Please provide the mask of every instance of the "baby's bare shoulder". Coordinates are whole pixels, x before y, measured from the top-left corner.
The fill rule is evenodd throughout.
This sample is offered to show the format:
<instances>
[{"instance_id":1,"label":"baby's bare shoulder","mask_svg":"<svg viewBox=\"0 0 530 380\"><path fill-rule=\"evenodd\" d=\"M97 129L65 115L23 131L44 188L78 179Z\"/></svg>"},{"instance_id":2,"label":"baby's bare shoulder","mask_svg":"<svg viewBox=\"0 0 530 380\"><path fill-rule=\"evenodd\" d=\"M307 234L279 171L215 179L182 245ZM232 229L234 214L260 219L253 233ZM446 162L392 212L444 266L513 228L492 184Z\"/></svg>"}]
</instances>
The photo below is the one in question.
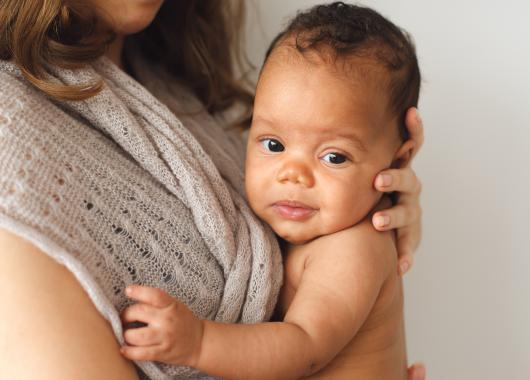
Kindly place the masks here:
<instances>
[{"instance_id":1,"label":"baby's bare shoulder","mask_svg":"<svg viewBox=\"0 0 530 380\"><path fill-rule=\"evenodd\" d=\"M375 265L382 266L389 269L394 268L397 264L397 252L395 242L395 236L393 231L380 232L373 227L369 220L329 235L323 236L310 243L306 249L308 249L308 260L315 261L323 260L332 255L334 262L352 262L361 265Z\"/></svg>"}]
</instances>

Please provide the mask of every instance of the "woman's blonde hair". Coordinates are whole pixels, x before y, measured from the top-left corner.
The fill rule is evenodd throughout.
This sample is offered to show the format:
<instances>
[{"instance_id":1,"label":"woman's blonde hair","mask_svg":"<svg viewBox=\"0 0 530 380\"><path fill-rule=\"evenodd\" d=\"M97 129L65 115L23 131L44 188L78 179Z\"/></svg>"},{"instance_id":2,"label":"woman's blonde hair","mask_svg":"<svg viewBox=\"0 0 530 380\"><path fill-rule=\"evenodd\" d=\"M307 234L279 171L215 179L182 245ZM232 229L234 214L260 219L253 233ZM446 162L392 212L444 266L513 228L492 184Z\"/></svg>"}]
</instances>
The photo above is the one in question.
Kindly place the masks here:
<instances>
[{"instance_id":1,"label":"woman's blonde hair","mask_svg":"<svg viewBox=\"0 0 530 380\"><path fill-rule=\"evenodd\" d=\"M141 32L128 38L134 42L146 59L160 63L173 75L186 83L205 105L210 113L220 112L237 103L244 105L246 123L249 119L253 96L243 78L236 78L235 67L243 74L249 65L241 49L244 12L243 0L166 0L151 25ZM45 0L0 0L0 59L11 60L17 64L28 81L45 93L59 100L84 100L97 94L101 90L102 83L88 83L84 86L73 87L49 82L46 77L45 65L50 64L65 68L78 68L102 56L115 37L109 27L104 25L85 1Z\"/></svg>"}]
</instances>

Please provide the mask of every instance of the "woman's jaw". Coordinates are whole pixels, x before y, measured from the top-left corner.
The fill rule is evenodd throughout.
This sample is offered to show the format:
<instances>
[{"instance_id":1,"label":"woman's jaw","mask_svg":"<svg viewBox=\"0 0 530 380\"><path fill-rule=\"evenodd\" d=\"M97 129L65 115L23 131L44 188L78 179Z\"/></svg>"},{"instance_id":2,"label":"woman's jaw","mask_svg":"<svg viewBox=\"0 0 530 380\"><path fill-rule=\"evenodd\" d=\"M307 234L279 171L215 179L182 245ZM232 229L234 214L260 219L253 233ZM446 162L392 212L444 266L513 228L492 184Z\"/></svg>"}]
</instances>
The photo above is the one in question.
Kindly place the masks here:
<instances>
[{"instance_id":1,"label":"woman's jaw","mask_svg":"<svg viewBox=\"0 0 530 380\"><path fill-rule=\"evenodd\" d=\"M106 56L120 68L124 69L122 58L123 44L125 36L140 32L149 26L156 16L162 5L165 0L91 0L92 4L95 8L98 15L106 24L110 25L116 36L115 40L111 43L107 51Z\"/></svg>"},{"instance_id":2,"label":"woman's jaw","mask_svg":"<svg viewBox=\"0 0 530 380\"><path fill-rule=\"evenodd\" d=\"M150 25L154 19L163 4L164 0L90 0L92 4L95 8L98 16L111 26L114 32L119 35L124 36L140 32Z\"/></svg>"}]
</instances>

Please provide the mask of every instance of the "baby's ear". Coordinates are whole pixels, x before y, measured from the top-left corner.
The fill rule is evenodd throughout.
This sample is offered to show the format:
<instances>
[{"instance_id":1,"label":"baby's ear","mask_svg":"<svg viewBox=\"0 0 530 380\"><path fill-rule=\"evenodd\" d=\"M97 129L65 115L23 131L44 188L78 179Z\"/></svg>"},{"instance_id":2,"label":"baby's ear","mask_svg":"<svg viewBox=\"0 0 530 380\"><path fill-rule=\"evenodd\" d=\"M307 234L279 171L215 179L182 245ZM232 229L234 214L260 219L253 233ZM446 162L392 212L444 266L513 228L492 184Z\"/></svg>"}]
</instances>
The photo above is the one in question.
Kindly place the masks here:
<instances>
[{"instance_id":1,"label":"baby's ear","mask_svg":"<svg viewBox=\"0 0 530 380\"><path fill-rule=\"evenodd\" d=\"M409 166L410 162L415 145L413 140L408 140L403 143L395 154L391 166L393 168L403 168Z\"/></svg>"}]
</instances>

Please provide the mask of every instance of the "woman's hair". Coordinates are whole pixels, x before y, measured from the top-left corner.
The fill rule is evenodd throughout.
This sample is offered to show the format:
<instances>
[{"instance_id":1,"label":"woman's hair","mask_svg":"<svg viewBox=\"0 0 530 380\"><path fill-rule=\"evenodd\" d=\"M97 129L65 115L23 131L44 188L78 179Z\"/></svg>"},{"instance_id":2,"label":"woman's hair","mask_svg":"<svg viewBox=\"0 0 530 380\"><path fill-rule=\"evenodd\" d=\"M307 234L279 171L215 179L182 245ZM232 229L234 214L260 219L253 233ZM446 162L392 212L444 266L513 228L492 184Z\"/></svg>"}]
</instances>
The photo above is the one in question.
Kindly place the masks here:
<instances>
[{"instance_id":1,"label":"woman's hair","mask_svg":"<svg viewBox=\"0 0 530 380\"><path fill-rule=\"evenodd\" d=\"M141 32L129 37L147 59L161 64L172 74L188 85L211 113L223 111L235 104L242 104L245 109L245 121L249 120L253 96L246 85L245 79L236 80L235 69L243 73L249 64L241 49L241 31L244 19L244 0L179 0L175 1L165 1L151 25ZM20 69L29 82L48 95L60 100L82 100L97 95L103 83L88 83L83 86L67 86L50 82L47 78L45 68L49 64L71 69L78 68L102 56L115 37L110 28L97 18L95 12L85 1L67 0L0 0L0 59L13 61Z\"/></svg>"}]
</instances>

